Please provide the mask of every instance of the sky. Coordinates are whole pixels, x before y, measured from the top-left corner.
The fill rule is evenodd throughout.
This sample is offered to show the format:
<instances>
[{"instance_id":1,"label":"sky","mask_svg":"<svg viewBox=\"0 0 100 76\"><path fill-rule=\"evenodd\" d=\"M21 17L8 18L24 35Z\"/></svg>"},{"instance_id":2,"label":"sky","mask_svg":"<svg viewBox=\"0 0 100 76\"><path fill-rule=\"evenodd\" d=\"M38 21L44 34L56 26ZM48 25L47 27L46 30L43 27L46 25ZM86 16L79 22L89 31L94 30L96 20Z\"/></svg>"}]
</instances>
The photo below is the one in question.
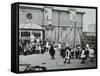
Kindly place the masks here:
<instances>
[{"instance_id":1,"label":"sky","mask_svg":"<svg viewBox=\"0 0 100 76\"><path fill-rule=\"evenodd\" d=\"M83 31L88 31L89 28L88 27L89 24L96 24L96 10L95 9L91 9L83 8L85 9L81 8L78 8L79 12L80 11L86 12L85 13L83 17Z\"/></svg>"}]
</instances>

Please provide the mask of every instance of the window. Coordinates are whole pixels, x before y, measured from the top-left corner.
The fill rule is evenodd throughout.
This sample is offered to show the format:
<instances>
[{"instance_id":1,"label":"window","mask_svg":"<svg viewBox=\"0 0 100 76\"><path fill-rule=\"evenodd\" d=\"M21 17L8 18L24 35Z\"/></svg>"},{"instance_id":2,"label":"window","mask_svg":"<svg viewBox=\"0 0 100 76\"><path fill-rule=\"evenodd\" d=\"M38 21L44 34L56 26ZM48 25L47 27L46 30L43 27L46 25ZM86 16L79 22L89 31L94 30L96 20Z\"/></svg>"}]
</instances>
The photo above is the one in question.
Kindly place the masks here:
<instances>
[{"instance_id":1,"label":"window","mask_svg":"<svg viewBox=\"0 0 100 76\"><path fill-rule=\"evenodd\" d=\"M27 13L26 16L27 18L31 20L32 18L32 14L31 13Z\"/></svg>"},{"instance_id":2,"label":"window","mask_svg":"<svg viewBox=\"0 0 100 76\"><path fill-rule=\"evenodd\" d=\"M26 32L21 32L21 37L30 37L30 32L24 31Z\"/></svg>"},{"instance_id":3,"label":"window","mask_svg":"<svg viewBox=\"0 0 100 76\"><path fill-rule=\"evenodd\" d=\"M40 37L41 35L41 33L34 33L35 38L36 37Z\"/></svg>"}]
</instances>

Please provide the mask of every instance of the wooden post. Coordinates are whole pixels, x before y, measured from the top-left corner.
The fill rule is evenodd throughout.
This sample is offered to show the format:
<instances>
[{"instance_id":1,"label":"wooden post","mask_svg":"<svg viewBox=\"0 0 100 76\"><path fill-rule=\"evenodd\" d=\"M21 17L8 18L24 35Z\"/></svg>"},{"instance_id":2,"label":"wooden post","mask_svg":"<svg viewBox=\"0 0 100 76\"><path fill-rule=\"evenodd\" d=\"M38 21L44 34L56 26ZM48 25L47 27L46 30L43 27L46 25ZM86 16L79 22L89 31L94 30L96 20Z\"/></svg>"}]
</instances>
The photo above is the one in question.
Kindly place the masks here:
<instances>
[{"instance_id":1,"label":"wooden post","mask_svg":"<svg viewBox=\"0 0 100 76\"><path fill-rule=\"evenodd\" d=\"M59 41L59 32L60 20L60 12L58 12L58 43Z\"/></svg>"}]
</instances>

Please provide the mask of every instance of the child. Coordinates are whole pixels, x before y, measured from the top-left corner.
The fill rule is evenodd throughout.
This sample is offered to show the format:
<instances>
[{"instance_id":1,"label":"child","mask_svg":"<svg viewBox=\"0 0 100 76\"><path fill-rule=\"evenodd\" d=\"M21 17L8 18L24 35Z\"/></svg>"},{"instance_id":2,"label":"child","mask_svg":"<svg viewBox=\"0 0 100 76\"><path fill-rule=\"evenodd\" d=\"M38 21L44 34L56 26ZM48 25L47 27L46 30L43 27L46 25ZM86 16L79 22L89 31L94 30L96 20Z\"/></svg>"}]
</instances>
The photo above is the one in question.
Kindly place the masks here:
<instances>
[{"instance_id":1,"label":"child","mask_svg":"<svg viewBox=\"0 0 100 76\"><path fill-rule=\"evenodd\" d=\"M66 63L67 59L69 64L70 62L71 51L70 47L67 47L65 52L66 54L64 63Z\"/></svg>"},{"instance_id":2,"label":"child","mask_svg":"<svg viewBox=\"0 0 100 76\"><path fill-rule=\"evenodd\" d=\"M81 56L81 60L82 58L81 64L84 64L85 63L85 59L86 55L85 52L85 48L83 48L82 51Z\"/></svg>"},{"instance_id":3,"label":"child","mask_svg":"<svg viewBox=\"0 0 100 76\"><path fill-rule=\"evenodd\" d=\"M90 62L93 62L94 55L94 51L91 47L89 51Z\"/></svg>"}]
</instances>

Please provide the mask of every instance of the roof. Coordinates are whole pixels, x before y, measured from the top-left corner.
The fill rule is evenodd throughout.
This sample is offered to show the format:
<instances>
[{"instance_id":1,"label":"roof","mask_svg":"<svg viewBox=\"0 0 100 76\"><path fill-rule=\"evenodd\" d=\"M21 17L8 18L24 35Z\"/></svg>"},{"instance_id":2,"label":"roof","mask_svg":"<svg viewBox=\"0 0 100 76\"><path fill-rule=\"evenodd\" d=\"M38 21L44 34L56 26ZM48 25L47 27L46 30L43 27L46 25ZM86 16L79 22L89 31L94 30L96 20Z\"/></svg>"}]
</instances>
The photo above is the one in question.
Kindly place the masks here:
<instances>
[{"instance_id":1,"label":"roof","mask_svg":"<svg viewBox=\"0 0 100 76\"><path fill-rule=\"evenodd\" d=\"M49 6L44 6L40 5L42 6L34 5L20 5L19 8L24 9L38 9L42 10L47 7ZM53 10L54 11L69 12L69 9L72 9L69 7L60 7L54 6L50 6ZM77 10L77 13L84 14L86 13L83 11L82 11ZM75 10L76 9L78 8L71 8Z\"/></svg>"},{"instance_id":2,"label":"roof","mask_svg":"<svg viewBox=\"0 0 100 76\"><path fill-rule=\"evenodd\" d=\"M19 28L30 29L41 29L43 28L39 25L34 23L21 23L19 26Z\"/></svg>"}]
</instances>

